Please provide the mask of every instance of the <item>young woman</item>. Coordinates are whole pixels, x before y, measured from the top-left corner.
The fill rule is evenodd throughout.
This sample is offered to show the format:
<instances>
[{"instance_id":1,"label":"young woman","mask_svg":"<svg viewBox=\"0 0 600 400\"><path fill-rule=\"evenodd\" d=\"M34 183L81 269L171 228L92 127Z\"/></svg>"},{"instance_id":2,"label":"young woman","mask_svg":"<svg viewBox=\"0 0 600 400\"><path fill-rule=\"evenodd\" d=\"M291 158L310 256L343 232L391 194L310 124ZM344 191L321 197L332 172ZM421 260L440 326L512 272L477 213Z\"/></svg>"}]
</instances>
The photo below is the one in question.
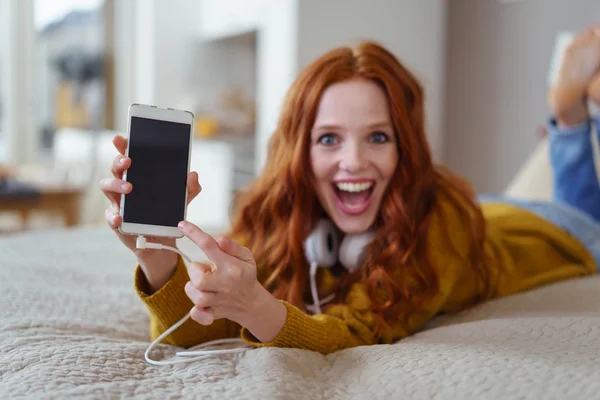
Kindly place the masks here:
<instances>
[{"instance_id":1,"label":"young woman","mask_svg":"<svg viewBox=\"0 0 600 400\"><path fill-rule=\"evenodd\" d=\"M135 237L119 236L118 198L133 189L121 179L131 160L120 155L112 165L113 177L100 184L112 204L105 217L125 245L136 253L139 263L135 276L135 288L151 314L151 333L154 338L192 310L192 319L168 336L167 342L186 347L210 340L240 335L251 346L296 347L326 353L354 346L393 342L417 331L438 313L455 312L491 298L505 296L557 281L597 273L600 256L600 188L594 169L590 135L591 125L584 100L590 95L600 101L600 37L591 29L581 34L570 48L549 101L557 118L549 124L557 203L532 203L498 198L480 204L467 182L433 163L426 138L423 91L417 79L387 50L371 42L330 51L305 69L290 88L271 145L264 173L237 199L231 234L216 240L189 222L180 222L180 230L203 250L216 268L195 262L187 267L173 252L135 249ZM320 268L316 276L318 298L333 297L319 314L308 312L312 301L305 241L323 221L331 222L344 240L369 232L371 239L359 267L350 271L341 266L341 253L333 262L333 268ZM197 174L191 173L188 182L190 200L200 193ZM126 147L125 139L119 136L113 142L122 155ZM356 248L350 246L344 257L356 258Z\"/></svg>"}]
</instances>

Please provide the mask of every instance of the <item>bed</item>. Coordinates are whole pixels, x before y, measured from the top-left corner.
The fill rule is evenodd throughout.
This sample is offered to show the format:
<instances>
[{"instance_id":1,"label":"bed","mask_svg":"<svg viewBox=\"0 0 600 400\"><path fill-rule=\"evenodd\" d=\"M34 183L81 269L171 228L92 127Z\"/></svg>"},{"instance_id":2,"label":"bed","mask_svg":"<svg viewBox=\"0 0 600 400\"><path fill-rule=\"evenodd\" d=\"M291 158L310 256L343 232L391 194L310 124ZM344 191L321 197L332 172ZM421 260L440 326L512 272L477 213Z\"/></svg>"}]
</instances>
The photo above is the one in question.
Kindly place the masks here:
<instances>
[{"instance_id":1,"label":"bed","mask_svg":"<svg viewBox=\"0 0 600 400\"><path fill-rule=\"evenodd\" d=\"M269 348L213 357L189 364L162 367L152 366L144 361L144 352L149 343L147 313L133 291L132 283L135 260L106 226L29 232L0 238L0 398L150 398L345 399L349 398L456 399L600 399L600 276L569 280L484 304L456 315L438 317L420 333L394 344L353 348L325 356L317 353L294 349ZM175 348L163 344L153 354L154 359L174 355Z\"/></svg>"}]
</instances>

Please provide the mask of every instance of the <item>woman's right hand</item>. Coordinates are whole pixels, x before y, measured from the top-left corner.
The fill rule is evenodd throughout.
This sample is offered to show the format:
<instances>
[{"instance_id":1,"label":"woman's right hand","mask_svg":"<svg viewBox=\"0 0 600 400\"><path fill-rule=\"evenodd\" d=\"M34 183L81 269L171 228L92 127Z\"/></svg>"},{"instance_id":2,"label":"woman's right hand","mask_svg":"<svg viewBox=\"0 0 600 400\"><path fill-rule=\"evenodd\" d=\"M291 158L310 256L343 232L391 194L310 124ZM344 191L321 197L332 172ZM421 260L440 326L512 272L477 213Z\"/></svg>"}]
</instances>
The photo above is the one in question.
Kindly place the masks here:
<instances>
[{"instance_id":1,"label":"woman's right hand","mask_svg":"<svg viewBox=\"0 0 600 400\"><path fill-rule=\"evenodd\" d=\"M101 189L111 204L105 211L105 218L108 224L124 245L134 252L146 277L149 284L149 289L154 292L161 288L170 278L175 271L177 260L177 254L167 250L145 249L136 249L136 235L123 235L118 229L122 222L120 214L120 203L122 194L130 193L133 188L131 184L122 179L124 171L130 167L131 159L125 156L128 140L118 135L113 138L113 143L119 154L114 160L111 167L112 177L103 179L100 184ZM187 182L188 194L188 204L200 193L201 189L196 172L191 172L188 176ZM147 237L151 241L175 247L175 238L159 238Z\"/></svg>"},{"instance_id":2,"label":"woman's right hand","mask_svg":"<svg viewBox=\"0 0 600 400\"><path fill-rule=\"evenodd\" d=\"M595 79L600 71L600 25L594 25L577 35L566 49L559 71L557 79L550 89L548 96L549 104L559 124L564 126L575 125L586 121L589 117L587 105L587 96L594 85Z\"/></svg>"}]
</instances>

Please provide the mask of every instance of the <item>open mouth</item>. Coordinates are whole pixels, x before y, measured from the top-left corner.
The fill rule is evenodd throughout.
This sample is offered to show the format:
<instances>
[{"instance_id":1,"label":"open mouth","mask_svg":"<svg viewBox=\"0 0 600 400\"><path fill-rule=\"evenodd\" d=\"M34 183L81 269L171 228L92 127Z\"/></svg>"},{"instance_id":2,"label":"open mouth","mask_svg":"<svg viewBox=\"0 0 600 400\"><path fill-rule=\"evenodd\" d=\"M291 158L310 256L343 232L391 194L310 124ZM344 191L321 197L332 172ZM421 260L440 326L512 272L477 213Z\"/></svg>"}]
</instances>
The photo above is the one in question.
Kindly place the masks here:
<instances>
[{"instance_id":1,"label":"open mouth","mask_svg":"<svg viewBox=\"0 0 600 400\"><path fill-rule=\"evenodd\" d=\"M336 201L339 208L346 214L355 215L361 214L367 210L371 204L371 200L375 185L375 181L363 181L361 182L335 182L333 185L333 189L336 196Z\"/></svg>"}]
</instances>

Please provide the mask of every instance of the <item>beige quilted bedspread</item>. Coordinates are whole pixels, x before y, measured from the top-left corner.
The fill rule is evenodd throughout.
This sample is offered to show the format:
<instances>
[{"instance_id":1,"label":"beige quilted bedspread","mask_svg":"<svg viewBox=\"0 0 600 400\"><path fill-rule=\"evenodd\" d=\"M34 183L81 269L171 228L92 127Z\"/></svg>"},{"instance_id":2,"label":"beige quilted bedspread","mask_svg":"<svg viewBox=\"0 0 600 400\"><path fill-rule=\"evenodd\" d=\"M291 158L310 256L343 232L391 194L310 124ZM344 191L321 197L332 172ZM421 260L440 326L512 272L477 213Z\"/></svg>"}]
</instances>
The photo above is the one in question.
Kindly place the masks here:
<instances>
[{"instance_id":1,"label":"beige quilted bedspread","mask_svg":"<svg viewBox=\"0 0 600 400\"><path fill-rule=\"evenodd\" d=\"M440 318L425 331L391 346L375 346L350 349L326 356L296 349L259 349L240 354L220 356L193 363L168 367L155 367L144 362L143 353L148 344L147 314L132 290L134 259L107 228L38 232L0 239L0 398L239 398L284 399L497 399L600 399L600 277L572 280L486 304L456 316ZM172 354L173 347L164 346L154 354L155 358Z\"/></svg>"}]
</instances>

